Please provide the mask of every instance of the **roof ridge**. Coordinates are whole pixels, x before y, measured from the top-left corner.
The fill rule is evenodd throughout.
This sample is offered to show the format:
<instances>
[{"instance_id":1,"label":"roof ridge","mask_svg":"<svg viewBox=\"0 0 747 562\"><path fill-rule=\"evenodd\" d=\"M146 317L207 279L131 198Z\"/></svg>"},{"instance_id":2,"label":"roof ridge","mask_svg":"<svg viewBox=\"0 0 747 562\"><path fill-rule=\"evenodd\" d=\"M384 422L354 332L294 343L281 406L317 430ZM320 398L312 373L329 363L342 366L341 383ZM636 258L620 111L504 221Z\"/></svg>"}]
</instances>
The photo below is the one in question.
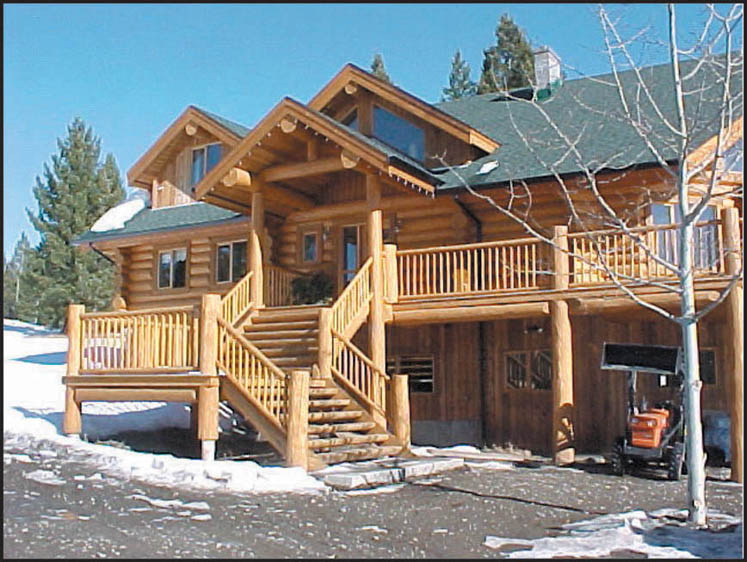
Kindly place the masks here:
<instances>
[{"instance_id":1,"label":"roof ridge","mask_svg":"<svg viewBox=\"0 0 747 562\"><path fill-rule=\"evenodd\" d=\"M222 116L193 104L190 104L191 107L208 117L220 125L228 128L232 130L232 132L236 133L241 137L245 136L251 129L248 127L231 119ZM238 134L238 132L243 130L243 134Z\"/></svg>"}]
</instances>

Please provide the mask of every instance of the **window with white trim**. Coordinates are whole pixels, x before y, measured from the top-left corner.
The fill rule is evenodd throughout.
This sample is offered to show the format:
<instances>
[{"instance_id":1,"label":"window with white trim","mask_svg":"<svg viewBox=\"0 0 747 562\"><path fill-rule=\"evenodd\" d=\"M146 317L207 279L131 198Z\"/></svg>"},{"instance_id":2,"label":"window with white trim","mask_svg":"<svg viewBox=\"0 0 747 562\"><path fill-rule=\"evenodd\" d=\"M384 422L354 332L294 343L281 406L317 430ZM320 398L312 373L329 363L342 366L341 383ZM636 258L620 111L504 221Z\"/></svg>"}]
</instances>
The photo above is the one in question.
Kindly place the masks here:
<instances>
[{"instance_id":1,"label":"window with white trim","mask_svg":"<svg viewBox=\"0 0 747 562\"><path fill-rule=\"evenodd\" d=\"M239 280L246 274L247 266L247 241L234 241L232 242L218 244L216 252L216 280L218 283L229 282L235 282Z\"/></svg>"},{"instance_id":2,"label":"window with white trim","mask_svg":"<svg viewBox=\"0 0 747 562\"><path fill-rule=\"evenodd\" d=\"M192 151L191 176L191 187L193 187L219 162L222 155L222 147L221 143L214 143L195 148Z\"/></svg>"},{"instance_id":3,"label":"window with white trim","mask_svg":"<svg viewBox=\"0 0 747 562\"><path fill-rule=\"evenodd\" d=\"M553 373L552 354L550 350L535 350L531 351L514 351L505 353L506 383L507 387L511 389L551 390Z\"/></svg>"},{"instance_id":4,"label":"window with white trim","mask_svg":"<svg viewBox=\"0 0 747 562\"><path fill-rule=\"evenodd\" d=\"M399 355L387 359L387 373L391 375L394 374L404 374L408 375L408 384L410 393L434 393L434 359L432 355Z\"/></svg>"},{"instance_id":5,"label":"window with white trim","mask_svg":"<svg viewBox=\"0 0 747 562\"><path fill-rule=\"evenodd\" d=\"M187 251L185 248L179 248L159 252L158 273L158 288L161 289L186 287L186 273Z\"/></svg>"},{"instance_id":6,"label":"window with white trim","mask_svg":"<svg viewBox=\"0 0 747 562\"><path fill-rule=\"evenodd\" d=\"M718 249L718 229L716 224L697 226L693 229L693 245L694 251L693 262L695 269L709 269L715 267L719 260ZM657 232L656 245L656 251L658 256L676 265L679 265L679 251L678 247L679 231L675 230L661 230ZM651 216L654 225L674 225L681 223L679 206L672 204L651 204ZM718 216L716 206L708 205L703 211L697 223L714 222Z\"/></svg>"}]
</instances>

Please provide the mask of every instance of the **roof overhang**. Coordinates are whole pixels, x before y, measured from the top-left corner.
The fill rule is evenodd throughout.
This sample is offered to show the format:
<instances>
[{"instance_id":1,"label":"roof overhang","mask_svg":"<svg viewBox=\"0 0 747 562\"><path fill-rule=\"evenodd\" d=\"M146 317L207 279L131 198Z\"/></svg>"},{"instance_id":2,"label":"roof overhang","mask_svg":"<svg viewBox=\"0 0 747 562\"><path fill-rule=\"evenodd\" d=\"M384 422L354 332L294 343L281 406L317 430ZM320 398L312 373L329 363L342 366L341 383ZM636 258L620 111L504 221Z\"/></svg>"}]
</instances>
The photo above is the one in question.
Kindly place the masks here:
<instances>
[{"instance_id":1,"label":"roof overhang","mask_svg":"<svg viewBox=\"0 0 747 562\"><path fill-rule=\"evenodd\" d=\"M500 146L498 142L460 120L442 111L430 104L385 81L380 79L352 64L348 63L335 77L316 94L308 104L309 108L320 111L334 98L342 92L354 91L356 87L361 87L400 107L460 140L484 151L490 153Z\"/></svg>"},{"instance_id":2,"label":"roof overhang","mask_svg":"<svg viewBox=\"0 0 747 562\"><path fill-rule=\"evenodd\" d=\"M168 127L154 143L133 165L127 172L127 178L129 185L150 190L158 172L157 168L162 167L164 152L168 158L171 151L193 135L200 129L230 147L234 146L240 141L241 137L194 106L188 106L182 114Z\"/></svg>"}]
</instances>

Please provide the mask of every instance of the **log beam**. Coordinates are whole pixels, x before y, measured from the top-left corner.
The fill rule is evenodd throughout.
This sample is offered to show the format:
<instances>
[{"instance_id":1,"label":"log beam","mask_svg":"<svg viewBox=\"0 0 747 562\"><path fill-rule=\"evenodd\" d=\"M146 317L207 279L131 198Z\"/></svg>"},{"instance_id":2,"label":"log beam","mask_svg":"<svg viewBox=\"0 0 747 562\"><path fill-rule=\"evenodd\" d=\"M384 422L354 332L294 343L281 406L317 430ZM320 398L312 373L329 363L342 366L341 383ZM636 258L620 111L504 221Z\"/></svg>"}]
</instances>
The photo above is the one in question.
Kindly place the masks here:
<instances>
[{"instance_id":1,"label":"log beam","mask_svg":"<svg viewBox=\"0 0 747 562\"><path fill-rule=\"evenodd\" d=\"M280 127L283 132L287 134L292 132L296 129L297 125L297 120L289 118L285 118L280 121Z\"/></svg>"},{"instance_id":2,"label":"log beam","mask_svg":"<svg viewBox=\"0 0 747 562\"><path fill-rule=\"evenodd\" d=\"M264 169L260 174L261 179L266 182L286 181L287 180L341 171L345 169L341 157L330 157L311 161L297 162L272 166Z\"/></svg>"},{"instance_id":3,"label":"log beam","mask_svg":"<svg viewBox=\"0 0 747 562\"><path fill-rule=\"evenodd\" d=\"M222 178L222 183L228 187L251 187L252 183L251 179L251 175L248 171L235 167L234 167Z\"/></svg>"},{"instance_id":4,"label":"log beam","mask_svg":"<svg viewBox=\"0 0 747 562\"><path fill-rule=\"evenodd\" d=\"M355 83L351 82L349 82L349 83L345 85L344 90L346 94L350 95L354 95L357 91L357 87Z\"/></svg>"},{"instance_id":5,"label":"log beam","mask_svg":"<svg viewBox=\"0 0 747 562\"><path fill-rule=\"evenodd\" d=\"M500 305L473 306L408 310L398 311L394 308L392 323L396 325L414 325L434 323L481 322L481 321L502 320L529 317L545 316L551 312L547 302L535 302L527 303Z\"/></svg>"},{"instance_id":6,"label":"log beam","mask_svg":"<svg viewBox=\"0 0 747 562\"><path fill-rule=\"evenodd\" d=\"M196 134L197 130L197 126L191 123L189 123L185 125L185 133L189 136L193 136Z\"/></svg>"},{"instance_id":7,"label":"log beam","mask_svg":"<svg viewBox=\"0 0 747 562\"><path fill-rule=\"evenodd\" d=\"M585 299L577 298L567 299L570 306L569 314L578 315L612 314L620 312L639 311L647 311L630 298L620 297L618 298L599 298ZM682 298L674 292L670 294L640 295L641 299L651 304L663 307L679 307ZM703 305L716 301L720 295L717 291L699 291L695 293L696 304Z\"/></svg>"}]
</instances>

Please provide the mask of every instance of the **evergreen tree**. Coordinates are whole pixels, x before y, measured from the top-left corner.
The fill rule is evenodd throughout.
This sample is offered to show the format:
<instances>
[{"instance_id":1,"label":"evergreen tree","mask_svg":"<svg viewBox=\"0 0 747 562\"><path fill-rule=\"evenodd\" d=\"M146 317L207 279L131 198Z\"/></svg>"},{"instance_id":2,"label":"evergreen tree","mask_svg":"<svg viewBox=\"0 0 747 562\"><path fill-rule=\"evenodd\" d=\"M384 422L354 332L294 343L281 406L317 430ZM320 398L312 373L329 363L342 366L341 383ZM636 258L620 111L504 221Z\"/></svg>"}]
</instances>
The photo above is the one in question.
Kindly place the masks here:
<instances>
[{"instance_id":1,"label":"evergreen tree","mask_svg":"<svg viewBox=\"0 0 747 562\"><path fill-rule=\"evenodd\" d=\"M390 78L385 68L383 58L381 54L377 53L374 56L371 66L371 73L378 78L387 82L391 83Z\"/></svg>"},{"instance_id":2,"label":"evergreen tree","mask_svg":"<svg viewBox=\"0 0 747 562\"><path fill-rule=\"evenodd\" d=\"M534 58L531 46L523 31L514 23L509 14L503 14L496 29L496 45L485 50L482 71L478 86L478 94L509 90L529 86L534 78Z\"/></svg>"},{"instance_id":3,"label":"evergreen tree","mask_svg":"<svg viewBox=\"0 0 747 562\"><path fill-rule=\"evenodd\" d=\"M104 309L109 305L113 290L114 270L110 262L93 251L84 252L70 244L72 240L87 230L107 210L122 200L124 192L115 159L110 153L102 164L100 160L100 141L80 118L76 118L68 127L67 139L57 141L59 154L53 155L51 167L44 163L44 180L37 176L34 191L39 210L37 216L27 209L29 219L40 234L40 244L28 254L28 261L21 276L21 283L26 289L26 298L17 304L20 318L54 327L62 326L68 303L80 303L93 310Z\"/></svg>"},{"instance_id":4,"label":"evergreen tree","mask_svg":"<svg viewBox=\"0 0 747 562\"><path fill-rule=\"evenodd\" d=\"M4 318L18 318L17 304L21 296L21 290L26 288L21 286L20 279L21 273L24 269L30 247L30 243L24 231L16 244L12 256L9 261L4 260L3 299L3 314Z\"/></svg>"},{"instance_id":5,"label":"evergreen tree","mask_svg":"<svg viewBox=\"0 0 747 562\"><path fill-rule=\"evenodd\" d=\"M476 83L470 78L471 70L468 63L462 59L461 50L457 50L452 60L452 66L449 78L449 87L443 89L442 101L451 101L476 94Z\"/></svg>"}]
</instances>

